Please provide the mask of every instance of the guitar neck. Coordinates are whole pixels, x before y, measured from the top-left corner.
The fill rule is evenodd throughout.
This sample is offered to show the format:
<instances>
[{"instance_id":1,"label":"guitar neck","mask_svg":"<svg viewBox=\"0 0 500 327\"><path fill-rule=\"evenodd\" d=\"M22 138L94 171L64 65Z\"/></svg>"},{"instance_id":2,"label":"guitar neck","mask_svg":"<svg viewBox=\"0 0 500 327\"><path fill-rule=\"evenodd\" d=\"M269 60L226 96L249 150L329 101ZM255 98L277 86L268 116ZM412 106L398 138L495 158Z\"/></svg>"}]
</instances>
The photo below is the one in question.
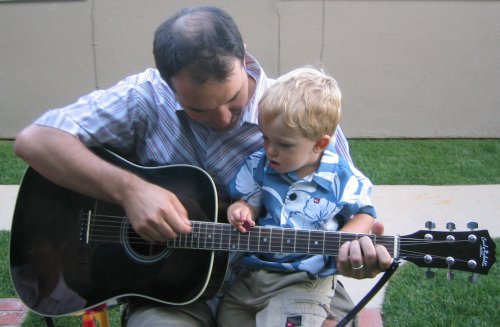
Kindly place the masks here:
<instances>
[{"instance_id":1,"label":"guitar neck","mask_svg":"<svg viewBox=\"0 0 500 327\"><path fill-rule=\"evenodd\" d=\"M347 241L352 241L364 236L370 237L374 243L384 245L393 257L397 257L398 237L367 234L361 234L327 231L294 229L290 228L256 226L246 233L241 233L229 224L208 222L192 221L192 232L188 234L181 234L176 239L168 241L167 246L175 248L251 252L276 253L319 254L330 256L337 256L340 246Z\"/></svg>"}]
</instances>

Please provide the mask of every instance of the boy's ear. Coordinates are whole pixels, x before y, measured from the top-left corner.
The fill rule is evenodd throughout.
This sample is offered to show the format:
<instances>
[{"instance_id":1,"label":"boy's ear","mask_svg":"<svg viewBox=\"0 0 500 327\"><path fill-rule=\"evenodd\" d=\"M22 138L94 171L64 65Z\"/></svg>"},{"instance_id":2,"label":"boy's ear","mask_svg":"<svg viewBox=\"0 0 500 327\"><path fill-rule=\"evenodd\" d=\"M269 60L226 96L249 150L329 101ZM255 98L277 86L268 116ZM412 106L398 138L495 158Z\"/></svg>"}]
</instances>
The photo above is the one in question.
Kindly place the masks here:
<instances>
[{"instance_id":1,"label":"boy's ear","mask_svg":"<svg viewBox=\"0 0 500 327\"><path fill-rule=\"evenodd\" d=\"M328 135L324 135L316 142L315 146L315 150L319 152L320 152L324 151L329 144L331 140L331 137Z\"/></svg>"}]
</instances>

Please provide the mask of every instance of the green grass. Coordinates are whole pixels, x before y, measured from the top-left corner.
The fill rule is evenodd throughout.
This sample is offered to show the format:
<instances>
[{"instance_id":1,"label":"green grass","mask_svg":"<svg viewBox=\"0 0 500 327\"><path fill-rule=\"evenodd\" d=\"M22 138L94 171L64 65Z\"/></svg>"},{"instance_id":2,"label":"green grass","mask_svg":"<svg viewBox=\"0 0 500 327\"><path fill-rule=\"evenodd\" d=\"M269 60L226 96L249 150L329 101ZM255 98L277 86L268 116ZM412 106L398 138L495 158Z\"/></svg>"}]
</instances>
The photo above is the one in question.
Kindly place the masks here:
<instances>
[{"instance_id":1,"label":"green grass","mask_svg":"<svg viewBox=\"0 0 500 327\"><path fill-rule=\"evenodd\" d=\"M401 185L423 184L428 185L495 184L500 184L500 139L472 140L357 140L350 140L351 153L356 166L368 176L374 184ZM406 326L496 326L500 321L498 307L500 307L500 276L498 264L494 265L488 276L481 277L478 284L470 285L466 280L466 274L457 272L455 280L451 282L446 280L446 270L440 270L438 276L431 280L423 279L423 269L407 264L399 269L389 284L384 303L384 323L385 327ZM0 141L0 184L19 184L27 165L13 155L12 141ZM0 232L0 297L14 297L15 293L10 282L7 257L9 232ZM81 319L73 317L55 319L56 326L81 326ZM36 327L46 326L42 319L31 313L23 326ZM119 309L113 309L110 314L112 327L119 325Z\"/></svg>"},{"instance_id":2,"label":"green grass","mask_svg":"<svg viewBox=\"0 0 500 327\"><path fill-rule=\"evenodd\" d=\"M8 269L9 265L8 258L8 251L9 237L10 233L5 231L0 231L0 298L7 298L14 297L15 293L10 279L10 274Z\"/></svg>"},{"instance_id":3,"label":"green grass","mask_svg":"<svg viewBox=\"0 0 500 327\"><path fill-rule=\"evenodd\" d=\"M474 184L500 184L500 139L495 139L409 140L367 140L355 139L349 141L353 159L357 167L369 177L375 185L451 185ZM12 141L0 141L0 184L18 184L26 167L25 163L13 154Z\"/></svg>"},{"instance_id":4,"label":"green grass","mask_svg":"<svg viewBox=\"0 0 500 327\"><path fill-rule=\"evenodd\" d=\"M384 327L413 326L443 326L464 327L468 326L483 327L500 326L500 268L498 263L494 264L486 276L480 275L477 284L472 284L468 281L469 273L461 272L456 272L453 280L447 280L447 271L442 269L433 271L437 274L433 279L426 279L423 274L425 270L407 262L400 268L391 279L388 285L383 304ZM497 258L500 248L500 238L495 240L497 248Z\"/></svg>"},{"instance_id":5,"label":"green grass","mask_svg":"<svg viewBox=\"0 0 500 327\"><path fill-rule=\"evenodd\" d=\"M19 158L14 155L13 148L13 141L8 141L0 140L0 184L19 184L20 181L26 168L26 164Z\"/></svg>"},{"instance_id":6,"label":"green grass","mask_svg":"<svg viewBox=\"0 0 500 327\"><path fill-rule=\"evenodd\" d=\"M350 140L349 142L353 159L357 167L368 176L375 185L444 185L489 184L500 184L500 139L479 139L425 140L415 140Z\"/></svg>"}]
</instances>

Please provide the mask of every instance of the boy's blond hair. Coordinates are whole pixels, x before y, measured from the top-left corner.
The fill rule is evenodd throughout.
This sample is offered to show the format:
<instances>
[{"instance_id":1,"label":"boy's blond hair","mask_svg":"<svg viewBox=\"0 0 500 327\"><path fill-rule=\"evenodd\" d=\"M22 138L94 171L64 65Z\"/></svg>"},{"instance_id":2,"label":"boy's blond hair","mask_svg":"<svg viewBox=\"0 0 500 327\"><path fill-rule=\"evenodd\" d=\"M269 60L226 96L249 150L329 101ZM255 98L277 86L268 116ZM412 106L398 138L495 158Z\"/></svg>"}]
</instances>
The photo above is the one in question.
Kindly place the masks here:
<instances>
[{"instance_id":1,"label":"boy's blond hair","mask_svg":"<svg viewBox=\"0 0 500 327\"><path fill-rule=\"evenodd\" d=\"M310 139L315 140L325 135L333 135L339 122L341 110L341 94L339 88L335 79L314 68L308 67L302 67L294 70L278 78L274 84L266 90L259 103L259 123L272 121L281 114L285 124L291 128L298 128L304 136Z\"/></svg>"}]
</instances>

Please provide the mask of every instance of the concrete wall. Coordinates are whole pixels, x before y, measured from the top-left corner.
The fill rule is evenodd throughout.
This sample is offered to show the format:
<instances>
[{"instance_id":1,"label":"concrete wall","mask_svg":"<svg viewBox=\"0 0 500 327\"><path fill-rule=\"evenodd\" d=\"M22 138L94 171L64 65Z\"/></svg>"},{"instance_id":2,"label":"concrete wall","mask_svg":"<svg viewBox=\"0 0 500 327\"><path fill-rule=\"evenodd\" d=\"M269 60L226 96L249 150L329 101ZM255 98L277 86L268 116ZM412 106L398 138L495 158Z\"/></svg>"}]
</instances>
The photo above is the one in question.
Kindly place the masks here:
<instances>
[{"instance_id":1,"label":"concrete wall","mask_svg":"<svg viewBox=\"0 0 500 327\"><path fill-rule=\"evenodd\" d=\"M194 4L212 4L227 9L239 25L249 51L257 57L269 75L275 77L293 68L306 64L320 64L339 81L343 94L343 129L349 138L428 137L500 138L500 1L402 1L268 0L171 1L165 0L74 0L70 1L38 1L0 2L0 138L13 138L18 131L47 109L65 105L95 88L106 88L125 76L141 71L153 65L152 42L154 30L167 17L181 7Z\"/></svg>"}]
</instances>

